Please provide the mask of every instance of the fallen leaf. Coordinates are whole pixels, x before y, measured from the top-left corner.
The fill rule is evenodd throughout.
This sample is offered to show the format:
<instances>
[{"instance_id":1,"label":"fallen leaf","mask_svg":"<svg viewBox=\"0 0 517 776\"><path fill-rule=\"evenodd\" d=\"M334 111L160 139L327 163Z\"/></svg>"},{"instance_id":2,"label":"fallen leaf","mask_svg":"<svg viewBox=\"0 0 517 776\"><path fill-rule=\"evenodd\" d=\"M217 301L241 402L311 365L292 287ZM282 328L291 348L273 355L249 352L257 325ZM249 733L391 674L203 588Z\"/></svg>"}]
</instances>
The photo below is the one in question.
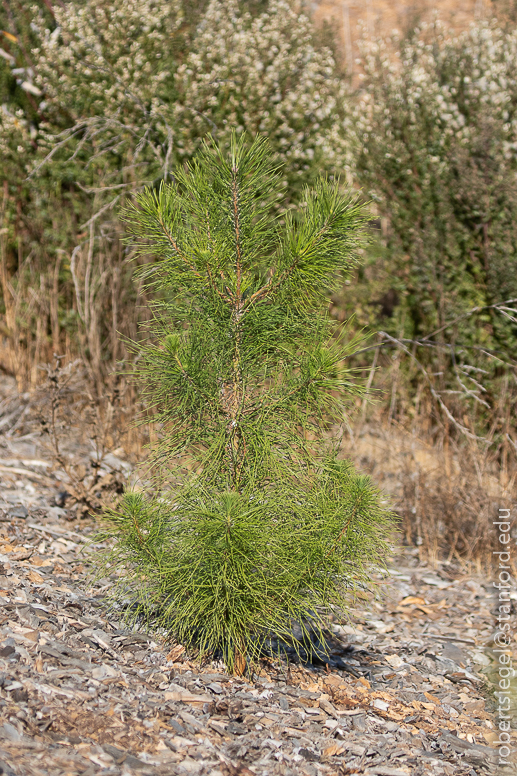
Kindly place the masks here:
<instances>
[{"instance_id":1,"label":"fallen leaf","mask_svg":"<svg viewBox=\"0 0 517 776\"><path fill-rule=\"evenodd\" d=\"M11 556L10 560L15 561L20 561L29 559L32 555L34 551L35 550L27 550L23 550L18 552L13 552L12 556Z\"/></svg>"},{"instance_id":2,"label":"fallen leaf","mask_svg":"<svg viewBox=\"0 0 517 776\"><path fill-rule=\"evenodd\" d=\"M477 700L469 701L464 704L465 711L469 713L469 715L475 716L476 713L483 712L485 707L485 703L483 699Z\"/></svg>"},{"instance_id":3,"label":"fallen leaf","mask_svg":"<svg viewBox=\"0 0 517 776\"><path fill-rule=\"evenodd\" d=\"M333 674L328 674L324 680L327 685L342 686L345 688L346 684L341 676Z\"/></svg>"},{"instance_id":4,"label":"fallen leaf","mask_svg":"<svg viewBox=\"0 0 517 776\"><path fill-rule=\"evenodd\" d=\"M38 630L32 630L32 629L24 632L24 637L30 641L37 643L40 635Z\"/></svg>"},{"instance_id":5,"label":"fallen leaf","mask_svg":"<svg viewBox=\"0 0 517 776\"><path fill-rule=\"evenodd\" d=\"M406 712L397 712L390 709L385 715L388 719L395 721L399 721L404 719L408 716Z\"/></svg>"},{"instance_id":6,"label":"fallen leaf","mask_svg":"<svg viewBox=\"0 0 517 776\"><path fill-rule=\"evenodd\" d=\"M223 736L226 734L226 729L225 725L220 722L216 720L211 719L208 721L208 725L220 735Z\"/></svg>"},{"instance_id":7,"label":"fallen leaf","mask_svg":"<svg viewBox=\"0 0 517 776\"><path fill-rule=\"evenodd\" d=\"M411 596L407 596L398 603L402 606L415 605L425 605L426 603L425 599L421 597Z\"/></svg>"},{"instance_id":8,"label":"fallen leaf","mask_svg":"<svg viewBox=\"0 0 517 776\"><path fill-rule=\"evenodd\" d=\"M396 700L393 696L386 692L380 691L376 693L374 697L381 698L391 703L396 701Z\"/></svg>"},{"instance_id":9,"label":"fallen leaf","mask_svg":"<svg viewBox=\"0 0 517 776\"><path fill-rule=\"evenodd\" d=\"M3 35L9 40L12 42L16 43L18 42L18 38L14 35L4 30L2 30Z\"/></svg>"},{"instance_id":10,"label":"fallen leaf","mask_svg":"<svg viewBox=\"0 0 517 776\"><path fill-rule=\"evenodd\" d=\"M393 668L398 668L403 665L404 661L400 656L393 654L395 655L387 655L385 659Z\"/></svg>"},{"instance_id":11,"label":"fallen leaf","mask_svg":"<svg viewBox=\"0 0 517 776\"><path fill-rule=\"evenodd\" d=\"M425 606L419 606L418 609L419 609L428 616L429 619L433 620L440 619L440 614L434 610L429 607Z\"/></svg>"},{"instance_id":12,"label":"fallen leaf","mask_svg":"<svg viewBox=\"0 0 517 776\"><path fill-rule=\"evenodd\" d=\"M211 696L204 694L200 695L194 694L179 685L171 685L172 689L164 692L163 696L165 701L182 701L188 703L194 702L201 703L209 702L213 701Z\"/></svg>"},{"instance_id":13,"label":"fallen leaf","mask_svg":"<svg viewBox=\"0 0 517 776\"><path fill-rule=\"evenodd\" d=\"M185 647L181 644L177 644L168 654L165 660L172 662L176 662L183 655L185 651Z\"/></svg>"},{"instance_id":14,"label":"fallen leaf","mask_svg":"<svg viewBox=\"0 0 517 776\"><path fill-rule=\"evenodd\" d=\"M346 751L346 749L340 745L336 743L329 746L323 752L324 756L329 757L340 755Z\"/></svg>"},{"instance_id":15,"label":"fallen leaf","mask_svg":"<svg viewBox=\"0 0 517 776\"><path fill-rule=\"evenodd\" d=\"M53 561L48 558L44 559L38 556L33 556L31 559L31 564L32 566L41 567L47 567L51 565L53 565ZM76 571L78 571L77 567L76 566Z\"/></svg>"},{"instance_id":16,"label":"fallen leaf","mask_svg":"<svg viewBox=\"0 0 517 776\"><path fill-rule=\"evenodd\" d=\"M31 570L28 575L28 579L32 582L37 584L41 583L45 580L44 579L41 575L36 572Z\"/></svg>"},{"instance_id":17,"label":"fallen leaf","mask_svg":"<svg viewBox=\"0 0 517 776\"><path fill-rule=\"evenodd\" d=\"M380 710L384 711L388 711L389 707L389 703L379 698L375 698L373 701L373 707Z\"/></svg>"},{"instance_id":18,"label":"fallen leaf","mask_svg":"<svg viewBox=\"0 0 517 776\"><path fill-rule=\"evenodd\" d=\"M359 705L359 700L351 697L343 693L340 693L335 695L333 699L336 704L347 707L347 708L351 708L355 707Z\"/></svg>"}]
</instances>

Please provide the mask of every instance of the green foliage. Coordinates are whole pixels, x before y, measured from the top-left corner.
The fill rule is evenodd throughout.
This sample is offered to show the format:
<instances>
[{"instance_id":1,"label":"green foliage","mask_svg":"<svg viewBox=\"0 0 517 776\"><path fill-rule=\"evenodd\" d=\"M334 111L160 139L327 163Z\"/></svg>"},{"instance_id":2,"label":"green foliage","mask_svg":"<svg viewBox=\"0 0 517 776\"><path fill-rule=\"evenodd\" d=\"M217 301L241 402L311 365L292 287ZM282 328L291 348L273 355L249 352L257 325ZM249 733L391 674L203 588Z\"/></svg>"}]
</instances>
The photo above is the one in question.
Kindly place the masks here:
<instances>
[{"instance_id":1,"label":"green foliage","mask_svg":"<svg viewBox=\"0 0 517 776\"><path fill-rule=\"evenodd\" d=\"M233 129L269 135L273 158L282 165L289 186L282 206L291 207L322 171L332 174L347 165L343 88L331 51L316 41L309 19L286 0L212 0L158 2L154 0L117 0L52 3L36 0L34 4L8 3L0 8L0 49L0 184L6 184L3 217L7 274L0 296L16 295L17 325L5 321L10 347L21 354L11 364L27 362L26 373L39 374L34 360L50 360L53 351L64 352L65 339L82 356L99 386L105 381L114 359L126 354L115 330L134 338L136 325L133 292L122 264L125 258L120 245L121 224L117 216L120 199L126 194L169 179L171 170L192 157L209 131L228 149ZM56 277L60 304L51 326L47 318L54 304ZM118 288L123 305L103 289ZM34 292L42 299L39 309L33 304Z\"/></svg>"},{"instance_id":2,"label":"green foliage","mask_svg":"<svg viewBox=\"0 0 517 776\"><path fill-rule=\"evenodd\" d=\"M363 58L364 78L357 96L355 119L355 177L376 204L379 230L352 285L345 285L333 299L333 314L343 319L354 313L358 324L372 331L384 330L388 336L381 335L383 354L393 353L393 372L383 368L386 415L406 425L422 412L438 437L461 434L481 441L504 462L508 445L513 446L515 406L514 378L517 355L517 331L515 305L506 303L517 298L517 245L514 224L517 217L517 81L517 35L513 27L504 28L495 19L474 23L468 31L458 35L438 22L414 28L401 39L396 34L388 40L364 41ZM370 351L370 364L377 364L377 351ZM382 354L380 365L390 363Z\"/></svg>"},{"instance_id":3,"label":"green foliage","mask_svg":"<svg viewBox=\"0 0 517 776\"><path fill-rule=\"evenodd\" d=\"M119 592L135 591L139 602L133 612L204 653L221 650L230 669L242 670L244 657L256 658L265 637L286 635L292 621L314 621L320 628L330 607L346 608L346 593L368 580L368 563L382 563L391 524L378 492L346 462L338 460L338 440L323 440L324 432L343 420L345 402L362 390L347 362L358 346L358 339L346 342L346 331L331 322L324 311L325 290L339 283L341 273L355 265L354 252L364 240L367 212L355 196L340 193L338 187L323 180L305 193L303 210L282 220L271 218L269 200L283 193L278 170L272 165L269 144L259 137L251 144L233 136L229 155L210 140L190 165L175 174L175 182L142 193L122 212L139 252L153 252L156 260L145 274L145 284L161 290L163 302L156 304L147 342L138 346L137 375L163 433L152 455L152 497L128 491L117 509L106 513L106 536L116 540L104 563L124 567Z\"/></svg>"},{"instance_id":4,"label":"green foliage","mask_svg":"<svg viewBox=\"0 0 517 776\"><path fill-rule=\"evenodd\" d=\"M513 226L517 213L516 161L517 121L517 93L515 75L517 56L517 37L514 30L505 31L493 21L476 24L467 32L456 37L438 23L419 28L403 39L370 48L365 57L366 76L356 127L358 138L357 175L378 205L380 213L388 218L387 233L388 251L385 284L398 292L401 304L391 332L412 337L426 336L475 307L492 305L517 296L517 246ZM463 344L502 348L515 355L515 328L503 322L502 316L492 309L485 321L477 317L465 317L459 330L448 329L448 335L460 336ZM395 45L397 56L391 55Z\"/></svg>"}]
</instances>

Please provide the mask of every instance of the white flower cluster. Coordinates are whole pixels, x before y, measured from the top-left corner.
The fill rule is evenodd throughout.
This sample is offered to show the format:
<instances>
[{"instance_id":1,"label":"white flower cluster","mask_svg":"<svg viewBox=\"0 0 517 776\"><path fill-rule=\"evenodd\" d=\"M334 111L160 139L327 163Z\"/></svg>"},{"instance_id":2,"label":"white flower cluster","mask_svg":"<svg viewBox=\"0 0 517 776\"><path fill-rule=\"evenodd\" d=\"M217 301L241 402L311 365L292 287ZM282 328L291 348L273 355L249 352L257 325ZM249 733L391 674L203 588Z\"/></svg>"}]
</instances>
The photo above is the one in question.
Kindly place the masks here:
<instances>
[{"instance_id":1,"label":"white flower cluster","mask_svg":"<svg viewBox=\"0 0 517 776\"><path fill-rule=\"evenodd\" d=\"M32 52L36 60L36 83L44 94L47 108L65 112L75 121L95 116L116 117L122 120L138 115L143 120L160 94L163 83L170 73L161 65L182 22L181 0L111 0L101 3L94 0L88 0L82 4L68 3L55 8L57 27L52 31L46 29L35 8L33 28L41 42L39 48Z\"/></svg>"},{"instance_id":2,"label":"white flower cluster","mask_svg":"<svg viewBox=\"0 0 517 776\"><path fill-rule=\"evenodd\" d=\"M430 175L443 172L448 163L446 153L452 140L468 148L482 121L491 121L497 150L503 164L517 162L517 31L504 31L494 21L474 23L469 30L457 36L452 36L446 27L437 22L417 30L413 42L402 44L396 39L367 46L365 53L365 87L361 94L356 128L360 146L370 157L368 162L363 151L361 162L371 173L372 183L386 164L397 165L403 175L417 175L426 183Z\"/></svg>"},{"instance_id":3,"label":"white flower cluster","mask_svg":"<svg viewBox=\"0 0 517 776\"><path fill-rule=\"evenodd\" d=\"M494 20L475 23L468 31L456 36L438 23L422 27L409 39L378 42L366 49L364 81L356 116L357 149L355 173L389 221L390 274L406 302L411 315L405 318L409 333L434 330L469 309L514 297L517 289L516 254L514 239L517 210L517 30L503 29ZM469 337L489 338L491 329L480 327L469 331Z\"/></svg>"},{"instance_id":4,"label":"white flower cluster","mask_svg":"<svg viewBox=\"0 0 517 776\"><path fill-rule=\"evenodd\" d=\"M224 143L232 129L268 135L278 160L286 163L289 182L308 181L314 169L340 173L349 163L347 153L344 85L336 75L331 51L313 46L311 20L297 12L289 0L271 0L263 13L253 18L239 0L211 0L194 29L184 24L183 0L86 0L81 3L67 3L55 9L57 28L49 31L35 8L32 27L40 43L34 51L34 87L42 93L40 108L46 119L40 124L37 140L40 159L64 146L78 163L90 165L89 185L96 184L91 159L104 186L140 184L166 174L177 163L192 155L208 132ZM0 124L0 145L9 128ZM33 154L33 167L38 164L37 154Z\"/></svg>"},{"instance_id":5,"label":"white flower cluster","mask_svg":"<svg viewBox=\"0 0 517 776\"><path fill-rule=\"evenodd\" d=\"M177 128L177 143L182 154L189 155L194 151L201 137L208 129L222 139L234 128L268 136L278 156L284 161L291 172L302 174L318 160L324 168L341 172L347 163L344 124L345 86L335 77L335 65L330 50L316 50L311 42L312 32L310 20L294 11L291 4L285 0L271 0L266 12L254 19L240 11L238 0L212 0L200 25L190 53L174 75L179 99L174 106L174 124Z\"/></svg>"},{"instance_id":6,"label":"white flower cluster","mask_svg":"<svg viewBox=\"0 0 517 776\"><path fill-rule=\"evenodd\" d=\"M8 166L19 163L20 159L25 157L31 141L31 132L27 121L22 110L18 109L13 111L7 104L0 105L0 159L3 163L4 174Z\"/></svg>"}]
</instances>

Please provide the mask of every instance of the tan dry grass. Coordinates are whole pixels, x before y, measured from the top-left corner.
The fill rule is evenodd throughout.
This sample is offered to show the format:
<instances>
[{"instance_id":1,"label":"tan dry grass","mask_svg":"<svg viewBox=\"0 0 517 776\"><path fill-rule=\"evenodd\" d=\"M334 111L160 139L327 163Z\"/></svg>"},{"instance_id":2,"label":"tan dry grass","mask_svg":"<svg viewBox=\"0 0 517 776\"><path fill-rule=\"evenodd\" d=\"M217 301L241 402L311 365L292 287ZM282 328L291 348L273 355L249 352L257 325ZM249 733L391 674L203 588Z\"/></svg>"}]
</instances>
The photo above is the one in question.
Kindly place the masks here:
<instances>
[{"instance_id":1,"label":"tan dry grass","mask_svg":"<svg viewBox=\"0 0 517 776\"><path fill-rule=\"evenodd\" d=\"M400 540L403 544L417 547L422 561L436 563L440 560L460 562L467 572L486 572L494 562L492 552L497 549L497 533L493 523L497 518L499 508L511 508L517 472L515 467L505 473L494 455L473 444L446 443L443 438L434 442L425 432L423 417L408 431L400 424L390 423L378 413L366 424L358 423L350 428L348 436L343 442L343 455L352 460L362 470L370 474L378 487L388 494L399 517Z\"/></svg>"}]
</instances>

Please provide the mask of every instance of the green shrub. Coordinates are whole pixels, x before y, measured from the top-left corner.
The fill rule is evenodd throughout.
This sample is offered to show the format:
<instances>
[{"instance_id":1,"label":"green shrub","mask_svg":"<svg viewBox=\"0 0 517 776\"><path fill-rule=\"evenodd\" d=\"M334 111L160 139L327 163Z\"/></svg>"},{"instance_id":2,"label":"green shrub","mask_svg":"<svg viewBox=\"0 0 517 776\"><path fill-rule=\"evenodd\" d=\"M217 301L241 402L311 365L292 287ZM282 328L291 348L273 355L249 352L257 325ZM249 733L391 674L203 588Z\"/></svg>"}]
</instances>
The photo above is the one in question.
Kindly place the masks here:
<instances>
[{"instance_id":1,"label":"green shrub","mask_svg":"<svg viewBox=\"0 0 517 776\"><path fill-rule=\"evenodd\" d=\"M132 612L204 654L220 649L230 669L242 672L246 659L257 659L264 638L287 635L294 620L321 628L331 607L346 611L347 595L359 584L367 584L369 563L382 563L391 527L390 516L369 480L338 458L339 440L332 439L331 424L343 422L344 404L361 390L346 361L358 348L358 338L346 342L346 332L328 319L324 307L326 289L354 264L354 251L363 239L367 212L354 196L341 194L338 187L323 180L305 194L302 212L272 220L268 202L282 193L278 171L272 166L269 143L257 138L250 148L234 135L228 155L214 143L207 144L186 171L177 169L174 183L138 195L122 214L137 241L136 250L156 256L145 277L146 285L166 291L167 301L155 306L148 342L138 348L138 377L163 434L153 453L147 493L127 492L118 507L106 513L104 538L115 540L104 561L108 568L123 567L117 595L137 597Z\"/></svg>"},{"instance_id":2,"label":"green shrub","mask_svg":"<svg viewBox=\"0 0 517 776\"><path fill-rule=\"evenodd\" d=\"M516 329L494 309L486 309L478 316L463 318L459 328L447 324L475 307L487 307L517 296L517 246L513 225L517 216L517 83L514 75L517 62L517 34L492 22L479 22L457 37L438 23L417 29L404 39L378 43L367 50L364 62L365 77L356 115L357 149L356 174L387 220L387 257L384 261L385 291L391 287L398 292L400 304L393 321L392 333L415 337L427 336L444 326L445 335L467 346L477 345L500 348L516 356Z\"/></svg>"}]
</instances>

